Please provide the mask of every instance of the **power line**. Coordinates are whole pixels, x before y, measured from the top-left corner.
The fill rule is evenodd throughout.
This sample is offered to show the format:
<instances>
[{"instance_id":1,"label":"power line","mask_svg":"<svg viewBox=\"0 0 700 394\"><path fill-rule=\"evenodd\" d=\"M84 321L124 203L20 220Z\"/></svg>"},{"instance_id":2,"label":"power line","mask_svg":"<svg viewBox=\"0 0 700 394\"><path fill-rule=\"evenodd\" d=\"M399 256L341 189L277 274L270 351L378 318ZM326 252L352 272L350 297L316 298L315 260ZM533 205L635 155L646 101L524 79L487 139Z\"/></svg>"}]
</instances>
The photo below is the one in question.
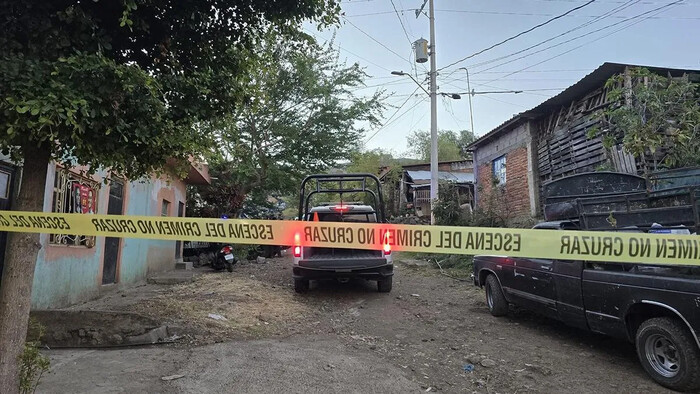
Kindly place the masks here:
<instances>
[{"instance_id":1,"label":"power line","mask_svg":"<svg viewBox=\"0 0 700 394\"><path fill-rule=\"evenodd\" d=\"M510 60L472 73L474 74L479 74L528 57L582 38L596 33L628 22L670 6L674 4L666 4L666 5L628 18L622 21L616 22L561 42L544 48L539 50ZM504 59L531 49L569 32L578 29L577 27L559 35L553 38L548 39L524 49L498 58L469 66L468 68L481 66L492 63L494 61ZM519 71L511 72L506 75L494 80L500 80ZM640 0L637 0L624 8L629 7ZM615 9L608 12L614 12L619 6ZM644 20L651 18L651 16L643 19ZM635 0L628 0L627 3L628 3ZM451 73L448 76L454 73L456 70Z\"/></svg>"},{"instance_id":2,"label":"power line","mask_svg":"<svg viewBox=\"0 0 700 394\"><path fill-rule=\"evenodd\" d=\"M545 13L517 12L499 11L484 11L464 10L442 9L436 9L435 12L454 13L460 13L482 15L522 16L545 17L555 16L557 14ZM344 14L343 17L350 18L393 14L395 11L382 11L378 12L375 12L359 14ZM652 19L693 20L700 19L700 17L692 17L674 16L672 17L656 17ZM566 17L579 18L595 18L600 16L598 15L566 15ZM397 9L398 12L414 11L414 9ZM654 3L648 2L640 2L640 4L664 4L659 2ZM617 2L607 2L604 4L612 4L625 3L622 1ZM700 4L689 4L687 3L683 5L696 6L700 6ZM625 16L618 16L617 18L625 18Z\"/></svg>"},{"instance_id":3,"label":"power line","mask_svg":"<svg viewBox=\"0 0 700 394\"><path fill-rule=\"evenodd\" d=\"M575 11L583 8L591 4L597 0L590 0L585 3L569 10L562 14L556 16L546 21L534 26L515 35L505 39L499 42L465 57L461 59L439 69L437 70L439 71L457 64L463 61L478 55L501 45L514 39L530 32L548 24L569 14Z\"/></svg>"},{"instance_id":4,"label":"power line","mask_svg":"<svg viewBox=\"0 0 700 394\"><path fill-rule=\"evenodd\" d=\"M410 64L410 60L404 57L376 39L372 36L361 29L349 20L345 18L345 21L362 33L375 42L393 54L397 56L403 60L408 61Z\"/></svg>"},{"instance_id":5,"label":"power line","mask_svg":"<svg viewBox=\"0 0 700 394\"><path fill-rule=\"evenodd\" d=\"M649 18L647 17L633 22L627 25L613 31L607 34L587 42L539 62L532 65L510 73L498 78L492 80L487 82L493 82L499 80L544 63L564 55L589 44L600 40L627 28L642 22ZM629 19L635 19L649 13L655 12L659 13L664 12L665 8L671 7L684 1L685 0L677 0L662 6L638 15Z\"/></svg>"},{"instance_id":6,"label":"power line","mask_svg":"<svg viewBox=\"0 0 700 394\"><path fill-rule=\"evenodd\" d=\"M484 96L484 98L499 102L526 109L530 109L531 108L520 104L518 104L503 100L487 96Z\"/></svg>"},{"instance_id":7,"label":"power line","mask_svg":"<svg viewBox=\"0 0 700 394\"><path fill-rule=\"evenodd\" d=\"M410 99L413 95L414 94L418 91L419 87L416 87L416 88L411 94L396 110L387 120L384 124L377 129L370 137L365 140L365 143L369 142L373 137L377 135L378 132L388 125L391 120L401 109Z\"/></svg>"},{"instance_id":8,"label":"power line","mask_svg":"<svg viewBox=\"0 0 700 394\"><path fill-rule=\"evenodd\" d=\"M390 82L380 83L372 85L370 85L360 86L352 90L353 91L365 89L369 88L380 87L393 86L398 85L411 84L414 82L410 80L405 80L401 79L403 80L398 80Z\"/></svg>"},{"instance_id":9,"label":"power line","mask_svg":"<svg viewBox=\"0 0 700 394\"><path fill-rule=\"evenodd\" d=\"M425 111L418 120L411 125L407 133L406 132L406 136L410 135L411 131L412 133L416 127L425 117L428 113L430 111ZM391 146L390 150L393 150L400 141L398 138L396 142Z\"/></svg>"},{"instance_id":10,"label":"power line","mask_svg":"<svg viewBox=\"0 0 700 394\"><path fill-rule=\"evenodd\" d=\"M376 12L360 14L348 15L342 15L347 18L360 17L369 16L382 15L391 14L395 12L393 11L383 11L379 12ZM403 9L399 11L408 11Z\"/></svg>"},{"instance_id":11,"label":"power line","mask_svg":"<svg viewBox=\"0 0 700 394\"><path fill-rule=\"evenodd\" d=\"M400 115L393 120L393 121L387 123L375 131L371 137L366 140L365 139L365 144L369 142L373 137L377 135L377 133L386 127L393 123L397 121L404 116L410 111L414 109L417 106L423 103L425 103L426 99L427 98L423 98L423 99L417 102Z\"/></svg>"},{"instance_id":12,"label":"power line","mask_svg":"<svg viewBox=\"0 0 700 394\"><path fill-rule=\"evenodd\" d=\"M592 71L592 69L556 69L552 70L532 70L524 71L522 72L533 73L542 73L565 72L573 72ZM511 72L512 71L480 71L479 74L499 74L503 73L503 74Z\"/></svg>"},{"instance_id":13,"label":"power line","mask_svg":"<svg viewBox=\"0 0 700 394\"><path fill-rule=\"evenodd\" d=\"M631 6L642 0L628 0L627 2L620 6L614 8L595 19L579 25L573 28L523 49L500 57L479 63L468 66L468 68L478 67L511 57L537 47L551 41L575 31L581 29L606 18L613 14ZM604 29L606 29L625 22L630 19L627 19L622 21L614 23L597 30L576 37L570 40L562 42L553 46L544 49L547 49L555 46L562 45L566 43ZM513 60L516 60L530 56L539 52L532 52L534 53ZM499 66L495 66L480 71L490 70ZM478 70L475 74L480 72Z\"/></svg>"},{"instance_id":14,"label":"power line","mask_svg":"<svg viewBox=\"0 0 700 394\"><path fill-rule=\"evenodd\" d=\"M386 71L391 72L391 70L374 62L363 57L351 51L344 48L337 44L337 48L350 54L355 56L360 59L366 61L366 62L382 69ZM306 31L306 32L310 34L314 37L318 39L322 39L327 42L328 42L332 49L332 46L329 41L317 36L317 35L305 28L302 29Z\"/></svg>"},{"instance_id":15,"label":"power line","mask_svg":"<svg viewBox=\"0 0 700 394\"><path fill-rule=\"evenodd\" d=\"M395 13L396 13L397 18L398 18L403 31L410 45L412 42L408 34L403 22L395 5L393 0L390 0Z\"/></svg>"},{"instance_id":16,"label":"power line","mask_svg":"<svg viewBox=\"0 0 700 394\"><path fill-rule=\"evenodd\" d=\"M549 2L578 2L578 0L534 0L532 1ZM645 1L640 4L665 4L664 2L660 1ZM601 3L609 4L622 3L625 1L619 0L617 1L601 1ZM684 4L687 5L698 5L696 4Z\"/></svg>"},{"instance_id":17,"label":"power line","mask_svg":"<svg viewBox=\"0 0 700 394\"><path fill-rule=\"evenodd\" d=\"M515 12L497 11L485 11L463 10L458 10L444 9L442 10L435 10L436 12L455 13L459 13L483 15L495 15L516 16L551 17L557 14L545 13ZM695 20L700 19L700 17L656 17L653 19L667 19L690 20ZM567 15L567 17L582 18L597 18L601 15ZM616 16L615 18L627 18L627 16ZM361 15L353 15L349 17L360 16ZM640 2L640 4L648 4L644 2ZM364 16L373 15L371 14L365 14ZM623 2L615 2L618 3L625 3Z\"/></svg>"}]
</instances>

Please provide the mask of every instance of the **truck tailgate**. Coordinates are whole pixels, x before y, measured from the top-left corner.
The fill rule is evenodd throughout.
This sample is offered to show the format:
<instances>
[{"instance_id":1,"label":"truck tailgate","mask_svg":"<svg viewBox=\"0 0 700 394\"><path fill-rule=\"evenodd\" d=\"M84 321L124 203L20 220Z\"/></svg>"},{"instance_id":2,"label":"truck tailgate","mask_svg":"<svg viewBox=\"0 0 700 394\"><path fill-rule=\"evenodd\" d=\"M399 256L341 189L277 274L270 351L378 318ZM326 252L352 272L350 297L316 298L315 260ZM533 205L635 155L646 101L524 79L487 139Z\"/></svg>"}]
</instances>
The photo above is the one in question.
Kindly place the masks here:
<instances>
[{"instance_id":1,"label":"truck tailgate","mask_svg":"<svg viewBox=\"0 0 700 394\"><path fill-rule=\"evenodd\" d=\"M303 267L312 268L334 270L341 270L339 271L358 269L373 268L387 264L387 259L384 258L381 251L354 249L330 248L304 248L304 257L298 264Z\"/></svg>"}]
</instances>

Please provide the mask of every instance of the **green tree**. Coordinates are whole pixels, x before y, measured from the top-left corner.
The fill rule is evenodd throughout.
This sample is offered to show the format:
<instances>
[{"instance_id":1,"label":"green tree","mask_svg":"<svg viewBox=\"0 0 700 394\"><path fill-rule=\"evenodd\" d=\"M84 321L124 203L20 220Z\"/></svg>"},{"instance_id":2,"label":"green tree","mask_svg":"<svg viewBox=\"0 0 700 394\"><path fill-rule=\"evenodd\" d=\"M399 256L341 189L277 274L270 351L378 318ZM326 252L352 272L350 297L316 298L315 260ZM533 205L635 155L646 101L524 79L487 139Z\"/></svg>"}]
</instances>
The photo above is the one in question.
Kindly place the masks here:
<instances>
[{"instance_id":1,"label":"green tree","mask_svg":"<svg viewBox=\"0 0 700 394\"><path fill-rule=\"evenodd\" d=\"M646 159L661 156L659 164L669 168L700 165L700 91L700 85L689 80L688 75L678 78L671 78L653 73L644 68L631 68L627 74L619 74L610 78L605 85L609 90L607 97L611 104L602 113L602 129L595 128L589 131L589 137L595 136L598 132L602 132L604 146L609 149L620 141L627 151L644 162L646 171Z\"/></svg>"},{"instance_id":2,"label":"green tree","mask_svg":"<svg viewBox=\"0 0 700 394\"><path fill-rule=\"evenodd\" d=\"M297 191L302 178L310 174L323 172L355 151L365 131L360 125L372 126L378 122L383 108L381 91L368 97L354 95L353 90L363 85L367 76L357 64L347 65L338 61L338 53L330 44L320 45L310 39L302 49L291 47L277 35L270 35L266 39L263 49L247 54L254 67L242 82L247 86L246 99L232 114L201 125L217 138L217 148L210 160L212 176L217 179L212 186L198 189L204 215L225 214L233 215L239 212L245 201L264 203L270 195L288 195Z\"/></svg>"},{"instance_id":3,"label":"green tree","mask_svg":"<svg viewBox=\"0 0 700 394\"><path fill-rule=\"evenodd\" d=\"M347 168L347 172L352 173L369 173L377 175L380 174L382 168L395 166L398 163L391 153L385 151L380 148L366 151L357 151L352 154L350 158L350 162Z\"/></svg>"},{"instance_id":4,"label":"green tree","mask_svg":"<svg viewBox=\"0 0 700 394\"><path fill-rule=\"evenodd\" d=\"M438 157L440 161L460 160L469 157L469 153L466 151L466 147L475 139L473 133L467 130L462 130L458 132L447 130L440 130L438 133ZM415 131L407 137L407 141L410 153L426 162L430 160L431 137L429 131Z\"/></svg>"},{"instance_id":5,"label":"green tree","mask_svg":"<svg viewBox=\"0 0 700 394\"><path fill-rule=\"evenodd\" d=\"M46 172L51 159L66 165L87 165L92 171L102 168L133 178L161 170L169 158L181 163L207 145L206 130L198 126L203 120L231 113L241 101L241 88L251 69L244 54L257 45L262 31L275 30L297 38L300 24L307 19L321 24L337 22L339 5L337 0L267 1L206 0L175 3L163 0L84 1L0 0L0 122L0 149L23 164L23 181L13 209L28 211L42 211ZM15 393L19 386L18 360L22 351L29 313L31 288L40 241L38 235L15 233L9 235L0 295L0 385L4 392Z\"/></svg>"}]
</instances>

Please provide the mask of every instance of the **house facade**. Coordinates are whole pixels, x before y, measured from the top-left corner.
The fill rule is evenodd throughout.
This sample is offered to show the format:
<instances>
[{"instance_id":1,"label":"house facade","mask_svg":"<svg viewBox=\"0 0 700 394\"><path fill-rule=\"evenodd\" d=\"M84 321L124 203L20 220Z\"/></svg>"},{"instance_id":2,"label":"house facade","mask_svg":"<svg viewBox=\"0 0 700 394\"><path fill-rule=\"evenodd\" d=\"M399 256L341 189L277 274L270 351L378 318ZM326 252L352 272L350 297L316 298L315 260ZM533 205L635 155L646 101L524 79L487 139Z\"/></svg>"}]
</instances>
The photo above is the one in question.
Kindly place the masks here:
<instances>
[{"instance_id":1,"label":"house facade","mask_svg":"<svg viewBox=\"0 0 700 394\"><path fill-rule=\"evenodd\" d=\"M40 234L41 247L38 255L32 291L32 309L59 308L94 298L106 291L143 282L152 273L173 269L176 261L182 257L182 242L140 239L47 234ZM136 181L112 177L105 170L89 177L84 174L83 168L64 168L52 162L48 169L44 199L44 212L92 214L103 214L181 217L185 215L186 191L187 184L206 184L210 182L207 166L192 164L186 179L172 179L165 177L153 177ZM4 209L10 209L12 197L21 182L21 167L14 166L5 159L0 165L0 184L7 178L7 197ZM0 239L0 252L4 256L4 239Z\"/></svg>"},{"instance_id":2,"label":"house facade","mask_svg":"<svg viewBox=\"0 0 700 394\"><path fill-rule=\"evenodd\" d=\"M688 76L693 80L700 81L700 70L673 69L613 63L605 63L570 87L539 105L515 116L476 140L467 148L472 152L476 171L475 199L477 207L485 208L495 203L501 207L507 207L511 216L541 216L541 186L553 180L580 173L604 170L637 174L647 169L655 169L660 162L659 157L650 156L641 161L625 151L620 141L616 142L611 149L606 149L599 135L591 136L591 130L599 129L601 112L609 105L605 84L611 76L627 73L631 67L644 67L657 74L674 77Z\"/></svg>"},{"instance_id":3,"label":"house facade","mask_svg":"<svg viewBox=\"0 0 700 394\"><path fill-rule=\"evenodd\" d=\"M429 217L431 213L430 192L431 175L430 170L430 163L420 163L416 164L406 165L401 166L401 173L397 181L391 184L385 175L389 173L390 168L384 168L380 174L380 179L385 187L385 195L389 197L393 203L392 211L399 212L408 210L418 216ZM457 187L460 201L471 209L473 205L473 194L474 172L472 159L461 159L463 160L443 161L438 163L438 181L450 183Z\"/></svg>"}]
</instances>

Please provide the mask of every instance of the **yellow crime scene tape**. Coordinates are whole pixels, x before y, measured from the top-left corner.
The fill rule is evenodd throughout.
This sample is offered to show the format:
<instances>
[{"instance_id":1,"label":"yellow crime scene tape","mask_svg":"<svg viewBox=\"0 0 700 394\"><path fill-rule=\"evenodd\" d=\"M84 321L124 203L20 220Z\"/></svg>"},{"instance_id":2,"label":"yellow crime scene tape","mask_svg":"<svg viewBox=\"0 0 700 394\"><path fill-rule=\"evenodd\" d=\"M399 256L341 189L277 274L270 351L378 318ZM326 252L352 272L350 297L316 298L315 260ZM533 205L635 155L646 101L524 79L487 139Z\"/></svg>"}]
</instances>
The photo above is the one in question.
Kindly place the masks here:
<instances>
[{"instance_id":1,"label":"yellow crime scene tape","mask_svg":"<svg viewBox=\"0 0 700 394\"><path fill-rule=\"evenodd\" d=\"M672 265L700 266L700 237L693 235L633 233L618 232L547 230L388 224L376 223L354 223L299 221L194 218L83 214L68 214L33 212L0 211L0 231L170 240L218 242L223 243L348 248L381 250L387 242L394 251L474 255L481 254L536 258Z\"/></svg>"}]
</instances>

